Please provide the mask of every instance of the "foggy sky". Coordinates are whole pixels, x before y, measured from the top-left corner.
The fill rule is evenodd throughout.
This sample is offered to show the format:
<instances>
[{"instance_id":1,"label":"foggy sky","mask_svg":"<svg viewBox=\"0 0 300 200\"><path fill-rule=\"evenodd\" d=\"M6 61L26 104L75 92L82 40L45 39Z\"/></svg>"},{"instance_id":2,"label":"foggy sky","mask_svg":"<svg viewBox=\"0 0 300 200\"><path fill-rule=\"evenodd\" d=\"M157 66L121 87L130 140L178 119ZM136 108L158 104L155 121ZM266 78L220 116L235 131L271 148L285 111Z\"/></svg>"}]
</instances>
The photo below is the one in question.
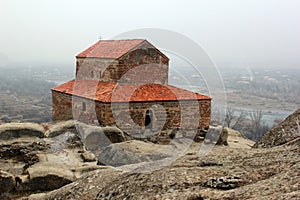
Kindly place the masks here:
<instances>
[{"instance_id":1,"label":"foggy sky","mask_svg":"<svg viewBox=\"0 0 300 200\"><path fill-rule=\"evenodd\" d=\"M149 1L137 0L109 0L105 1L93 0L0 0L0 25L1 29L0 46L0 62L5 63L13 62L31 64L42 63L68 65L74 66L74 56L99 39L109 39L123 32L144 28L155 28L168 29L185 35L200 44L217 64L226 63L240 65L290 67L300 67L300 1L296 0L175 0L171 1L163 0L153 0Z\"/></svg>"}]
</instances>

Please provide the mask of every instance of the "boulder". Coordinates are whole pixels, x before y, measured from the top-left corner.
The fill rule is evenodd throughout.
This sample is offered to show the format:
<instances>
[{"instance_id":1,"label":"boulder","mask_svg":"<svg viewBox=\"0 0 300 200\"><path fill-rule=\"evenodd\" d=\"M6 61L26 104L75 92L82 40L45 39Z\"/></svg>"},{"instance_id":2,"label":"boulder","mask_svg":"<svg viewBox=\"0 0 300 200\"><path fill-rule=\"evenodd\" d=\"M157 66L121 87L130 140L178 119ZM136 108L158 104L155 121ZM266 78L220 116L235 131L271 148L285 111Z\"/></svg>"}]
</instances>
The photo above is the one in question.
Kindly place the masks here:
<instances>
[{"instance_id":1,"label":"boulder","mask_svg":"<svg viewBox=\"0 0 300 200\"><path fill-rule=\"evenodd\" d=\"M167 145L154 144L154 143L135 140L127 141L125 142L112 144L104 148L100 151L93 152L96 156L99 162L106 165L114 166L118 166L134 164L146 162L158 161L167 158L172 158L176 157L180 155L180 153L184 152L188 146L193 142L189 139L183 139L180 141L174 141Z\"/></svg>"},{"instance_id":2,"label":"boulder","mask_svg":"<svg viewBox=\"0 0 300 200\"><path fill-rule=\"evenodd\" d=\"M16 185L14 176L11 174L7 172L0 170L0 197L2 193L6 193L12 191L14 189L15 185Z\"/></svg>"},{"instance_id":3,"label":"boulder","mask_svg":"<svg viewBox=\"0 0 300 200\"><path fill-rule=\"evenodd\" d=\"M124 133L119 128L115 127L103 127L102 129L107 138L113 143L117 143L126 141L127 139L125 137Z\"/></svg>"},{"instance_id":4,"label":"boulder","mask_svg":"<svg viewBox=\"0 0 300 200\"><path fill-rule=\"evenodd\" d=\"M47 191L56 189L70 183L75 180L74 174L67 168L63 165L61 165L56 163L50 164L52 163L41 163L43 164L38 164L34 165L27 169L29 175L27 180L26 180L19 185L16 189L18 191Z\"/></svg>"},{"instance_id":5,"label":"boulder","mask_svg":"<svg viewBox=\"0 0 300 200\"><path fill-rule=\"evenodd\" d=\"M219 145L223 145L227 146L228 144L228 132L229 132L227 128L225 127L223 127L222 130L220 137L219 136L218 140L216 144Z\"/></svg>"},{"instance_id":6,"label":"boulder","mask_svg":"<svg viewBox=\"0 0 300 200\"><path fill-rule=\"evenodd\" d=\"M63 152L65 148L66 149L83 148L83 144L80 137L78 135L71 132L67 132L63 134L61 134L53 138L53 141L49 146L48 152L52 153L56 153Z\"/></svg>"},{"instance_id":7,"label":"boulder","mask_svg":"<svg viewBox=\"0 0 300 200\"><path fill-rule=\"evenodd\" d=\"M217 145L228 145L227 138L228 140L228 129L221 126L210 126L206 134L206 135L205 139L208 144L208 142L215 143Z\"/></svg>"},{"instance_id":8,"label":"boulder","mask_svg":"<svg viewBox=\"0 0 300 200\"><path fill-rule=\"evenodd\" d=\"M111 144L112 143L117 143L127 141L127 140L131 140L131 137L122 132L123 131L116 127L102 127L79 124L78 127L78 131L80 134L84 144L88 149L93 150L99 149L107 146Z\"/></svg>"},{"instance_id":9,"label":"boulder","mask_svg":"<svg viewBox=\"0 0 300 200\"><path fill-rule=\"evenodd\" d=\"M36 137L43 138L45 137L45 130L43 126L38 124L32 123L8 123L0 125L0 139L3 140L8 140L14 138L18 138L24 136Z\"/></svg>"},{"instance_id":10,"label":"boulder","mask_svg":"<svg viewBox=\"0 0 300 200\"><path fill-rule=\"evenodd\" d=\"M45 135L48 137L52 138L67 132L77 133L77 132L74 120L69 120L67 121L59 122L53 125L46 131Z\"/></svg>"},{"instance_id":11,"label":"boulder","mask_svg":"<svg viewBox=\"0 0 300 200\"><path fill-rule=\"evenodd\" d=\"M96 158L94 154L88 151L85 151L85 152L81 154L81 159L82 157L83 162L92 162L96 161Z\"/></svg>"}]
</instances>

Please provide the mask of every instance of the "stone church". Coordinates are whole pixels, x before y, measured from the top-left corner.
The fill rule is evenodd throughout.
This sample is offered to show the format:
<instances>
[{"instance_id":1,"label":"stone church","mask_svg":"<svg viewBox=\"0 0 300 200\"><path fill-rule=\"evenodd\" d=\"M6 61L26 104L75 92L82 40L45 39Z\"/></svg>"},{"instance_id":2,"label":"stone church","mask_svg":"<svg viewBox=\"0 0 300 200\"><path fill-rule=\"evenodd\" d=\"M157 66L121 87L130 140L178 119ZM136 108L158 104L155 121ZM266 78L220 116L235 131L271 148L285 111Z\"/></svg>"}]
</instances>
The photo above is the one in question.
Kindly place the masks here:
<instances>
[{"instance_id":1,"label":"stone church","mask_svg":"<svg viewBox=\"0 0 300 200\"><path fill-rule=\"evenodd\" d=\"M152 130L157 130L178 128L189 129L208 129L210 123L211 103L211 98L207 96L173 86L168 84L169 58L146 40L136 39L130 40L101 40L76 56L76 78L52 89L52 95L53 107L52 112L54 121L74 119L85 123L102 126L111 125L115 125L125 132L140 132L147 129Z\"/></svg>"}]
</instances>

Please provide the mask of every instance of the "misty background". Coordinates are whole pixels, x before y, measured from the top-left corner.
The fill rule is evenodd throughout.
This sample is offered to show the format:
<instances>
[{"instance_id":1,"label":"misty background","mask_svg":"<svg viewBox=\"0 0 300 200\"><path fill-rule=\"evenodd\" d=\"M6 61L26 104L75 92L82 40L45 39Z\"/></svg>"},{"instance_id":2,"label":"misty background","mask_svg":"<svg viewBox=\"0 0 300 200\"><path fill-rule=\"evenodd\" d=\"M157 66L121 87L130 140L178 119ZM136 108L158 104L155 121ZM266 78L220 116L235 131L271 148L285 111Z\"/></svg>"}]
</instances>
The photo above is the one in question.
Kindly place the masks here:
<instances>
[{"instance_id":1,"label":"misty background","mask_svg":"<svg viewBox=\"0 0 300 200\"><path fill-rule=\"evenodd\" d=\"M228 125L251 136L251 117L255 114L262 114L260 121L262 129L256 139L261 136L264 132L300 107L299 97L300 93L300 11L300 2L296 0L189 0L185 1L179 0L168 1L162 0L143 1L139 0L112 0L108 1L94 0L79 1L75 0L28 0L24 1L12 0L0 0L0 24L1 28L0 47L0 122L22 121L46 122L51 121L51 88L75 77L75 56L100 39L111 39L125 32L143 28L164 29L174 31L186 36L201 46L218 68L223 81L231 120ZM169 83L174 85L205 94L210 94L204 78L186 61L167 52L162 51L171 58L170 64ZM226 116L220 112L224 108L213 107L212 120L220 121ZM153 44L159 48L159 44ZM213 96L214 100L219 97Z\"/></svg>"},{"instance_id":2,"label":"misty background","mask_svg":"<svg viewBox=\"0 0 300 200\"><path fill-rule=\"evenodd\" d=\"M119 1L115 0L106 1L96 0L79 1L75 0L44 0L40 1L32 0L21 1L17 0L0 0L0 23L1 27L0 48L0 57L2 65L9 63L38 65L42 64L61 65L73 67L75 55L99 39L109 39L123 32L143 28L159 28L172 30L185 35L201 45L218 65L222 66L226 64L240 66L248 65L261 67L270 66L295 68L299 66L300 38L300 14L299 10L300 4L299 0L227 0L223 1L215 0L190 0L186 1L178 0L171 1L161 0L144 1L136 0Z\"/></svg>"}]
</instances>

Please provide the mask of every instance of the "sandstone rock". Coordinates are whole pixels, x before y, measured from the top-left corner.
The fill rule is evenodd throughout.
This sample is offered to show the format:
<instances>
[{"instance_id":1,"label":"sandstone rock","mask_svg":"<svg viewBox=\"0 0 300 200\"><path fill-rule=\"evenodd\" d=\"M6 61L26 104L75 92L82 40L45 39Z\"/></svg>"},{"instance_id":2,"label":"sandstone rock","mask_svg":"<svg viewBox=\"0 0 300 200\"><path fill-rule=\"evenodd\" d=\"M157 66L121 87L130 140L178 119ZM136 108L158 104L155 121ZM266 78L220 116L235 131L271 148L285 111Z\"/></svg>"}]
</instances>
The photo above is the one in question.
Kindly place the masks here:
<instances>
[{"instance_id":1,"label":"sandstone rock","mask_svg":"<svg viewBox=\"0 0 300 200\"><path fill-rule=\"evenodd\" d=\"M72 172L63 165L61 165L56 163L50 164L52 163L44 163L42 164L36 164L36 165L29 168L28 167L28 172L29 176L28 179L21 183L16 189L18 191L38 191L36 190L43 191L53 190L63 186L70 183L75 180L75 178Z\"/></svg>"},{"instance_id":2,"label":"sandstone rock","mask_svg":"<svg viewBox=\"0 0 300 200\"><path fill-rule=\"evenodd\" d=\"M85 152L81 154L81 158L82 158L84 162L92 162L96 161L96 159L95 155L88 151L85 151Z\"/></svg>"},{"instance_id":3,"label":"sandstone rock","mask_svg":"<svg viewBox=\"0 0 300 200\"><path fill-rule=\"evenodd\" d=\"M131 139L129 135L124 134L119 128L115 127L101 127L86 125L81 124L77 127L79 128L79 132L82 138L84 144L88 149L93 150L99 149L107 146L111 144L112 143L117 143L129 140Z\"/></svg>"},{"instance_id":4,"label":"sandstone rock","mask_svg":"<svg viewBox=\"0 0 300 200\"><path fill-rule=\"evenodd\" d=\"M48 152L53 153L58 153L63 151L63 149L66 149L83 148L83 144L80 137L78 135L71 132L67 132L62 134L61 134L53 138L53 142L49 145L49 149Z\"/></svg>"},{"instance_id":5,"label":"sandstone rock","mask_svg":"<svg viewBox=\"0 0 300 200\"><path fill-rule=\"evenodd\" d=\"M148 142L139 141L135 140L112 144L104 148L98 152L93 152L101 163L106 165L117 166L127 165L151 162L154 161L159 161L166 158L176 157L183 153L193 141L189 139L183 139L179 141L172 141L172 143L165 145L156 144Z\"/></svg>"},{"instance_id":6,"label":"sandstone rock","mask_svg":"<svg viewBox=\"0 0 300 200\"><path fill-rule=\"evenodd\" d=\"M45 131L43 126L38 124L32 123L8 123L0 125L0 139L4 140L8 140L14 138L18 138L24 136L37 137L41 138L45 137L44 131L45 133Z\"/></svg>"},{"instance_id":7,"label":"sandstone rock","mask_svg":"<svg viewBox=\"0 0 300 200\"><path fill-rule=\"evenodd\" d=\"M67 121L59 122L53 125L47 130L45 134L46 136L51 138L62 134L68 132L76 133L77 132L74 120L69 120Z\"/></svg>"},{"instance_id":8,"label":"sandstone rock","mask_svg":"<svg viewBox=\"0 0 300 200\"><path fill-rule=\"evenodd\" d=\"M109 140L113 143L123 142L126 141L125 134L124 136L123 130L122 132L119 128L115 127L104 127L102 128L104 133Z\"/></svg>"},{"instance_id":9,"label":"sandstone rock","mask_svg":"<svg viewBox=\"0 0 300 200\"><path fill-rule=\"evenodd\" d=\"M227 128L223 128L222 126L210 126L206 134L205 140L210 140L211 143L214 143L218 145L228 145L227 138L228 140L228 132Z\"/></svg>"},{"instance_id":10,"label":"sandstone rock","mask_svg":"<svg viewBox=\"0 0 300 200\"><path fill-rule=\"evenodd\" d=\"M15 184L15 179L13 175L7 172L3 171L0 170L0 196L2 193L6 193L9 192L14 189L16 182Z\"/></svg>"},{"instance_id":11,"label":"sandstone rock","mask_svg":"<svg viewBox=\"0 0 300 200\"><path fill-rule=\"evenodd\" d=\"M118 166L131 164L143 162L150 161L154 158L155 160L165 158L166 156L159 153L155 153L155 151L162 147L161 146L161 145L139 141L134 141L112 144L104 148L97 156L99 161L105 165Z\"/></svg>"},{"instance_id":12,"label":"sandstone rock","mask_svg":"<svg viewBox=\"0 0 300 200\"><path fill-rule=\"evenodd\" d=\"M260 147L265 148L277 146L282 145L296 139L296 138L300 138L300 109L296 111L279 124L275 126L267 132L264 135L259 141L255 143L254 148L258 148Z\"/></svg>"},{"instance_id":13,"label":"sandstone rock","mask_svg":"<svg viewBox=\"0 0 300 200\"><path fill-rule=\"evenodd\" d=\"M228 138L228 130L225 126L223 129L222 127L222 131L220 137L219 136L217 143L215 144L219 145L223 145L227 146L228 144L228 140L227 142Z\"/></svg>"}]
</instances>

